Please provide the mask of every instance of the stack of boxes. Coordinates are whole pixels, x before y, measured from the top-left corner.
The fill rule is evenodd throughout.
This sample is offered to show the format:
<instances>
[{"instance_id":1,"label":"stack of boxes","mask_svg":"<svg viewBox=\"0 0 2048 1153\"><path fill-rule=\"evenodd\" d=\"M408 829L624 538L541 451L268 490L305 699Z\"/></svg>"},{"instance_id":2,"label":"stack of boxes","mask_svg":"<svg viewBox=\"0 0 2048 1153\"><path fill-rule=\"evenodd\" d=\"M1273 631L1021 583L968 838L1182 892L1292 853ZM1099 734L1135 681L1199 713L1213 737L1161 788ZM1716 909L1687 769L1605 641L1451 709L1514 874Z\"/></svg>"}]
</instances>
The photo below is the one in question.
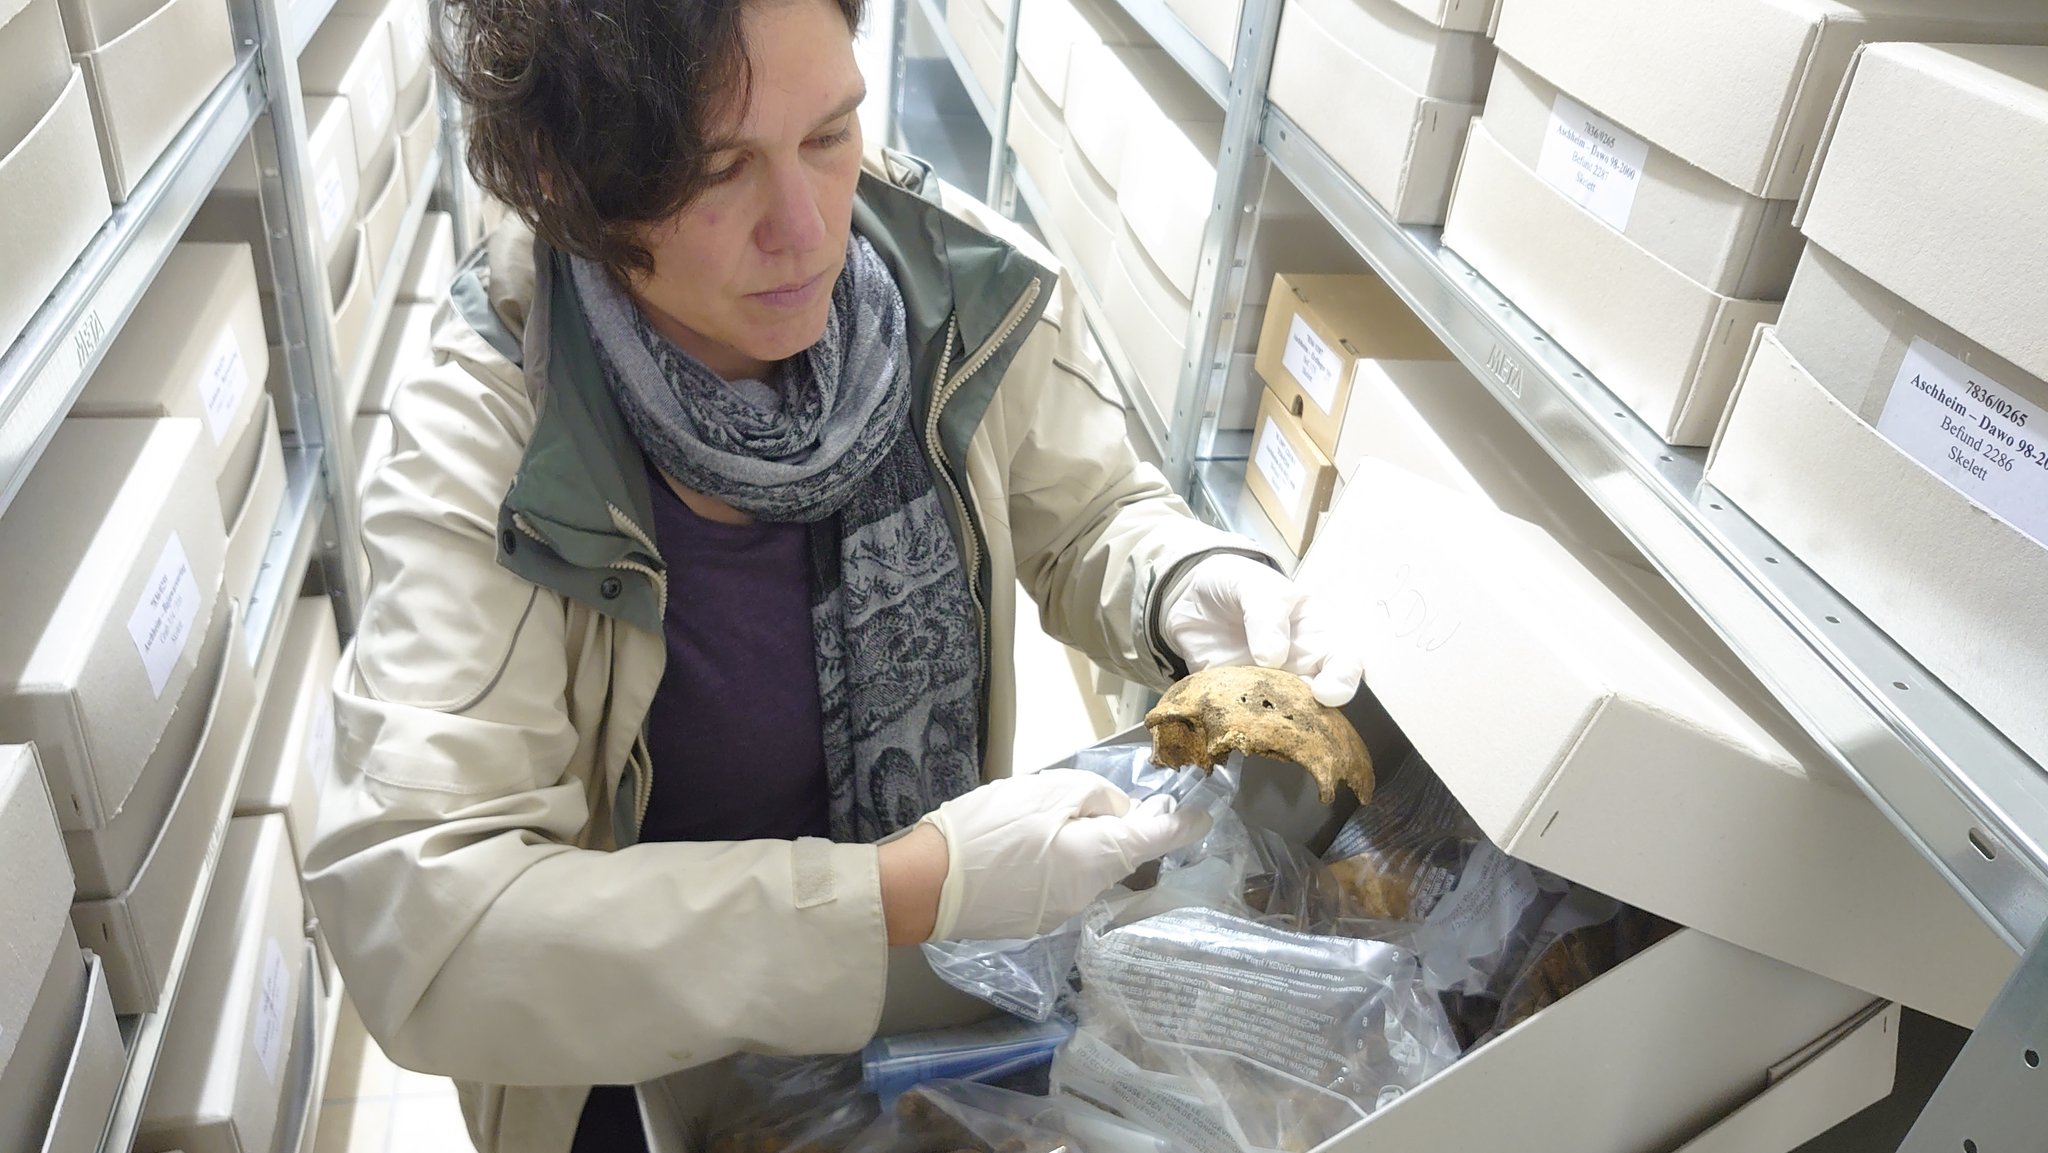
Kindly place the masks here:
<instances>
[{"instance_id":1,"label":"stack of boxes","mask_svg":"<svg viewBox=\"0 0 2048 1153\"><path fill-rule=\"evenodd\" d=\"M946 28L968 64L973 80L989 107L996 107L996 95L1001 88L1008 13L1008 0L946 0Z\"/></svg>"},{"instance_id":2,"label":"stack of boxes","mask_svg":"<svg viewBox=\"0 0 2048 1153\"><path fill-rule=\"evenodd\" d=\"M98 134L108 192L115 204L127 200L151 166L234 64L234 41L224 0L146 0L141 4L107 0L62 0L63 19L71 53L81 68Z\"/></svg>"},{"instance_id":3,"label":"stack of boxes","mask_svg":"<svg viewBox=\"0 0 2048 1153\"><path fill-rule=\"evenodd\" d=\"M1167 8L1177 15L1199 42L1227 68L1233 65L1244 0L1167 0Z\"/></svg>"},{"instance_id":4,"label":"stack of boxes","mask_svg":"<svg viewBox=\"0 0 2048 1153\"><path fill-rule=\"evenodd\" d=\"M2048 48L1883 43L1857 55L1803 202L1801 223L1807 243L1776 326L1759 330L1708 467L1708 479L2032 758L2048 760L2048 438L2048 297L2040 272L2048 266L2048 164Z\"/></svg>"}]
</instances>

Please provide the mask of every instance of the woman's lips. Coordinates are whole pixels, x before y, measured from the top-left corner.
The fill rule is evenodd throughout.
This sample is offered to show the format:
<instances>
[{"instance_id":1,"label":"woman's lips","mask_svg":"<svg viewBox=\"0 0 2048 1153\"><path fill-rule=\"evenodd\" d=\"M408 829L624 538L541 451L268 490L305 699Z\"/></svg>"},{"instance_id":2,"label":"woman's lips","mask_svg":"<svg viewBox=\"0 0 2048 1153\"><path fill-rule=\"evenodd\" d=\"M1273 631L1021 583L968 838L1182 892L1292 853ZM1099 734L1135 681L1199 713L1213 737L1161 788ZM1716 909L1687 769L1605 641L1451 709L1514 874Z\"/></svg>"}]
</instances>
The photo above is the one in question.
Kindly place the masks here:
<instances>
[{"instance_id":1,"label":"woman's lips","mask_svg":"<svg viewBox=\"0 0 2048 1153\"><path fill-rule=\"evenodd\" d=\"M795 309L804 307L811 303L822 286L828 282L824 272L805 281L762 292L751 294L751 298L772 308L783 309Z\"/></svg>"}]
</instances>

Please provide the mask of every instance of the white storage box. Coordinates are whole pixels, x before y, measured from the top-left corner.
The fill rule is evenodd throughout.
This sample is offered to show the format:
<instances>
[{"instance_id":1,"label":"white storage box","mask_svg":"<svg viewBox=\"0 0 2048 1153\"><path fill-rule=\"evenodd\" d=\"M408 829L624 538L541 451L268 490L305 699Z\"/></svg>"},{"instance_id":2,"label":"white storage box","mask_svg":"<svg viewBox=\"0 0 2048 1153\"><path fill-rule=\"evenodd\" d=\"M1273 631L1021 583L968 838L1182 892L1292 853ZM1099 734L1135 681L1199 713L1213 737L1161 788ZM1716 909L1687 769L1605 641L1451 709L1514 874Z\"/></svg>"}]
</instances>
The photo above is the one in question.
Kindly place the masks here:
<instances>
[{"instance_id":1,"label":"white storage box","mask_svg":"<svg viewBox=\"0 0 2048 1153\"><path fill-rule=\"evenodd\" d=\"M332 608L325 597L301 597L293 607L249 755L235 807L236 817L273 813L285 816L295 858L301 865L315 829L320 799L332 770L334 727L331 682L341 654Z\"/></svg>"},{"instance_id":2,"label":"white storage box","mask_svg":"<svg viewBox=\"0 0 2048 1153\"><path fill-rule=\"evenodd\" d=\"M1213 122L1176 122L1147 115L1147 109L1133 109L1131 133L1123 152L1123 172L1116 181L1119 211L1129 232L1183 298L1192 298L1201 257L1201 244L1215 194L1216 155L1220 142L1220 124Z\"/></svg>"},{"instance_id":3,"label":"white storage box","mask_svg":"<svg viewBox=\"0 0 2048 1153\"><path fill-rule=\"evenodd\" d=\"M0 297L0 350L9 347L111 213L83 75L69 61L56 0L33 0L0 22L0 203L9 207L0 220Z\"/></svg>"},{"instance_id":4,"label":"white storage box","mask_svg":"<svg viewBox=\"0 0 2048 1153\"><path fill-rule=\"evenodd\" d=\"M1704 446L1721 418L1753 329L1776 318L1779 304L1720 295L1679 272L1555 190L1496 141L1483 120L1472 124L1443 239L1669 443Z\"/></svg>"},{"instance_id":5,"label":"white storage box","mask_svg":"<svg viewBox=\"0 0 2048 1153\"><path fill-rule=\"evenodd\" d=\"M186 977L145 1108L135 1146L136 1153L230 1153L275 1149L305 971L305 910L283 817L264 816L231 821Z\"/></svg>"},{"instance_id":6,"label":"white storage box","mask_svg":"<svg viewBox=\"0 0 2048 1153\"><path fill-rule=\"evenodd\" d=\"M435 306L420 304L404 304L395 307L385 329L383 340L369 374L365 391L355 410L361 414L390 413L402 386L432 365L432 341Z\"/></svg>"},{"instance_id":7,"label":"white storage box","mask_svg":"<svg viewBox=\"0 0 2048 1153\"><path fill-rule=\"evenodd\" d=\"M277 517L285 499L287 480L279 427L274 408L266 396L260 424L255 427L258 443L255 475L240 506L229 523L223 575L225 591L239 604L248 605L263 566L263 562L277 530Z\"/></svg>"},{"instance_id":8,"label":"white storage box","mask_svg":"<svg viewBox=\"0 0 2048 1153\"><path fill-rule=\"evenodd\" d=\"M65 420L0 525L0 601L10 605L10 627L0 631L0 731L36 740L62 827L73 831L102 827L120 811L197 665L221 584L225 539L210 470L199 444L205 435L197 420Z\"/></svg>"},{"instance_id":9,"label":"white storage box","mask_svg":"<svg viewBox=\"0 0 2048 1153\"><path fill-rule=\"evenodd\" d=\"M109 194L115 203L125 201L151 166L234 64L234 43L226 4L219 0L162 0L154 6L113 0L64 0L63 9L71 50L83 70L97 127Z\"/></svg>"},{"instance_id":10,"label":"white storage box","mask_svg":"<svg viewBox=\"0 0 2048 1153\"><path fill-rule=\"evenodd\" d=\"M71 410L73 416L200 417L207 432L200 442L217 489L224 524L240 511L256 475L267 396L261 384L270 369L252 250L240 244L181 243L174 248Z\"/></svg>"},{"instance_id":11,"label":"white storage box","mask_svg":"<svg viewBox=\"0 0 2048 1153\"><path fill-rule=\"evenodd\" d=\"M1781 343L1777 330L1762 329L1708 468L1706 478L2036 761L2048 762L2048 724L2040 708L2048 685L2048 558L2041 540L1994 513L1902 449L1843 401ZM1981 496L2026 495L2004 478L2041 465L2003 448L2014 469L1994 483L1988 450L1997 448L1980 422L2002 423L1961 381L1989 379L2000 392L2022 378L1977 377L1942 348L1954 338L1942 325L1918 328L1912 346L1886 346L1881 360L1902 370L1900 429L1951 476ZM1905 393L1918 373L1969 415L1944 419L1938 400ZM1961 426L1968 442L1942 430L1946 419ZM1930 372L1905 365L1911 349ZM1952 466L1942 439L1950 439L1958 459ZM2031 411L2043 411L2038 390ZM1804 273L1793 295L1806 291Z\"/></svg>"},{"instance_id":12,"label":"white storage box","mask_svg":"<svg viewBox=\"0 0 2048 1153\"><path fill-rule=\"evenodd\" d=\"M386 143L383 154L366 166L362 220L374 282L381 285L385 277L402 274L402 266L394 267L394 259L404 259L397 254L397 244L408 206L410 189L406 182L399 141L394 138Z\"/></svg>"},{"instance_id":13,"label":"white storage box","mask_svg":"<svg viewBox=\"0 0 2048 1153\"><path fill-rule=\"evenodd\" d=\"M1232 67L1243 0L1167 0L1167 7L1179 17L1196 39L1227 68Z\"/></svg>"},{"instance_id":14,"label":"white storage box","mask_svg":"<svg viewBox=\"0 0 2048 1153\"><path fill-rule=\"evenodd\" d=\"M946 26L968 64L971 77L962 77L963 82L973 83L992 108L1001 89L1005 35L1001 24L981 0L946 0Z\"/></svg>"},{"instance_id":15,"label":"white storage box","mask_svg":"<svg viewBox=\"0 0 2048 1153\"><path fill-rule=\"evenodd\" d=\"M1477 33L1439 31L1392 0L1291 0L1283 7L1268 97L1314 140L1359 186L1401 224L1439 224L1443 219L1467 130L1486 92L1491 46ZM1414 80L1436 83L1445 93L1435 94L1415 87Z\"/></svg>"},{"instance_id":16,"label":"white storage box","mask_svg":"<svg viewBox=\"0 0 2048 1153\"><path fill-rule=\"evenodd\" d=\"M2035 0L1744 0L1547 0L1502 4L1495 35L1499 49L1590 108L1599 109L1687 162L1752 195L1779 200L1797 199L1819 144L1822 126L1858 43L1889 40L2041 43L2048 40L2048 11Z\"/></svg>"},{"instance_id":17,"label":"white storage box","mask_svg":"<svg viewBox=\"0 0 2048 1153\"><path fill-rule=\"evenodd\" d=\"M1171 413L1181 377L1191 305L1149 259L1126 228L1115 239L1108 282L1103 288L1102 307L1133 371L1161 414Z\"/></svg>"},{"instance_id":18,"label":"white storage box","mask_svg":"<svg viewBox=\"0 0 2048 1153\"><path fill-rule=\"evenodd\" d=\"M302 91L308 96L345 97L355 153L366 177L372 161L381 154L393 132L397 90L390 37L382 17L364 17L336 13L325 20L298 59Z\"/></svg>"},{"instance_id":19,"label":"white storage box","mask_svg":"<svg viewBox=\"0 0 2048 1153\"><path fill-rule=\"evenodd\" d=\"M1149 35L1114 2L1091 0L1033 0L1023 6L1018 36L1019 70L1028 71L1056 108L1064 109L1071 56L1078 45L1150 44Z\"/></svg>"},{"instance_id":20,"label":"white storage box","mask_svg":"<svg viewBox=\"0 0 2048 1153\"><path fill-rule=\"evenodd\" d=\"M1401 6L1422 17L1434 26L1453 31L1486 32L1491 26L1499 0L1396 0Z\"/></svg>"},{"instance_id":21,"label":"white storage box","mask_svg":"<svg viewBox=\"0 0 2048 1153\"><path fill-rule=\"evenodd\" d=\"M1017 162L1035 188L1048 195L1058 177L1061 149L1067 137L1061 112L1027 70L1019 69L1013 89L1011 116L1007 131L1008 144L1015 151Z\"/></svg>"},{"instance_id":22,"label":"white storage box","mask_svg":"<svg viewBox=\"0 0 2048 1153\"><path fill-rule=\"evenodd\" d=\"M120 1013L146 1012L159 1006L178 936L194 910L191 902L207 849L228 808L229 792L253 728L256 691L238 619L213 638L206 689L191 702L199 722L193 743L183 746L183 755L168 762L166 777L177 784L164 818L147 845L147 853L133 879L118 895L75 904L71 915L81 940L105 959L114 1002Z\"/></svg>"},{"instance_id":23,"label":"white storage box","mask_svg":"<svg viewBox=\"0 0 2048 1153\"><path fill-rule=\"evenodd\" d=\"M74 894L73 875L57 825L57 819L33 745L0 745L0 844L7 847L7 884L0 887L0 923L8 926L4 942L0 942L0 1072L6 1069L43 981L52 949L60 938L69 936L67 911Z\"/></svg>"},{"instance_id":24,"label":"white storage box","mask_svg":"<svg viewBox=\"0 0 2048 1153\"><path fill-rule=\"evenodd\" d=\"M357 416L353 423L353 445L356 455L359 490L367 490L377 471L392 454L394 432L391 418L387 415ZM366 548L358 546L358 560L364 590L372 588L372 574Z\"/></svg>"},{"instance_id":25,"label":"white storage box","mask_svg":"<svg viewBox=\"0 0 2048 1153\"><path fill-rule=\"evenodd\" d=\"M444 212L430 212L425 215L406 267L398 298L400 302L438 306L447 296L456 273L457 261L451 216Z\"/></svg>"},{"instance_id":26,"label":"white storage box","mask_svg":"<svg viewBox=\"0 0 2048 1153\"><path fill-rule=\"evenodd\" d=\"M436 78L430 70L419 78L414 87L400 93L400 147L405 169L405 185L409 192L418 188L428 168L436 162L436 148L441 141L441 124L440 111L436 96Z\"/></svg>"},{"instance_id":27,"label":"white storage box","mask_svg":"<svg viewBox=\"0 0 2048 1153\"><path fill-rule=\"evenodd\" d=\"M346 99L309 97L305 102L310 160L310 190L314 199L312 216L319 222L321 243L318 250L331 262L349 246L363 195L361 170Z\"/></svg>"},{"instance_id":28,"label":"white storage box","mask_svg":"<svg viewBox=\"0 0 2048 1153\"><path fill-rule=\"evenodd\" d=\"M0 1147L9 1150L79 1150L82 1133L89 1129L91 1141L82 1149L96 1152L123 1069L124 1056L99 965L80 950L79 944L67 927L52 948L41 951L30 993L34 1003L17 1037L10 1037L14 1051L0 1066Z\"/></svg>"},{"instance_id":29,"label":"white storage box","mask_svg":"<svg viewBox=\"0 0 2048 1153\"><path fill-rule=\"evenodd\" d=\"M1159 120L1221 124L1221 110L1160 48L1083 44L1073 49L1064 114L1072 145L1082 152L1090 165L1115 189L1125 172L1125 144L1133 124L1156 129Z\"/></svg>"},{"instance_id":30,"label":"white storage box","mask_svg":"<svg viewBox=\"0 0 2048 1153\"><path fill-rule=\"evenodd\" d=\"M1064 251L1057 251L1062 261L1099 298L1107 295L1113 272L1113 247L1122 226L1114 185L1096 171L1070 137L1065 141L1055 186L1045 192L1053 219L1048 226L1049 238L1063 243Z\"/></svg>"},{"instance_id":31,"label":"white storage box","mask_svg":"<svg viewBox=\"0 0 2048 1153\"><path fill-rule=\"evenodd\" d=\"M347 256L329 267L330 319L337 374L346 389L369 350L364 347L374 302L374 273L369 255L367 230L360 223L353 228L354 240L342 250Z\"/></svg>"},{"instance_id":32,"label":"white storage box","mask_svg":"<svg viewBox=\"0 0 2048 1153\"><path fill-rule=\"evenodd\" d=\"M1832 770L1662 579L1593 553L1573 554L1539 529L1381 462L1365 461L1326 520L1297 582L1357 607L1356 628L1378 701L1502 850L1632 904L1817 974L1973 1026L2014 965L2013 955L1879 811Z\"/></svg>"}]
</instances>

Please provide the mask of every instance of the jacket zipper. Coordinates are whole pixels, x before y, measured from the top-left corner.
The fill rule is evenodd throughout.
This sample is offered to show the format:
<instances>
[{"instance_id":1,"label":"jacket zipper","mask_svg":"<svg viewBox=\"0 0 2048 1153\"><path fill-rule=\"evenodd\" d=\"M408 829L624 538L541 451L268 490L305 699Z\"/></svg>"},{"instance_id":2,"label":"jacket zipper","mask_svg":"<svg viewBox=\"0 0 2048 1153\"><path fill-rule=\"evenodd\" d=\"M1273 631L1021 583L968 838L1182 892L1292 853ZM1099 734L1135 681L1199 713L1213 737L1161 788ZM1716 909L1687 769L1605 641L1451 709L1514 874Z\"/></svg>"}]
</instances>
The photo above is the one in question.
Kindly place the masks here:
<instances>
[{"instance_id":1,"label":"jacket zipper","mask_svg":"<svg viewBox=\"0 0 2048 1153\"><path fill-rule=\"evenodd\" d=\"M963 534L967 547L966 565L969 576L969 595L977 613L979 658L985 676L989 657L989 629L988 612L980 596L976 577L981 561L979 537L962 490L947 471L938 434L940 420L945 406L978 370L988 362L1020 325L1041 291L1040 281L1034 278L1018 301L1014 304L993 336L951 379L947 378L958 333L957 318L949 321L943 353L937 371L939 385L928 417L926 429L926 451L936 471L954 497L965 530Z\"/></svg>"}]
</instances>

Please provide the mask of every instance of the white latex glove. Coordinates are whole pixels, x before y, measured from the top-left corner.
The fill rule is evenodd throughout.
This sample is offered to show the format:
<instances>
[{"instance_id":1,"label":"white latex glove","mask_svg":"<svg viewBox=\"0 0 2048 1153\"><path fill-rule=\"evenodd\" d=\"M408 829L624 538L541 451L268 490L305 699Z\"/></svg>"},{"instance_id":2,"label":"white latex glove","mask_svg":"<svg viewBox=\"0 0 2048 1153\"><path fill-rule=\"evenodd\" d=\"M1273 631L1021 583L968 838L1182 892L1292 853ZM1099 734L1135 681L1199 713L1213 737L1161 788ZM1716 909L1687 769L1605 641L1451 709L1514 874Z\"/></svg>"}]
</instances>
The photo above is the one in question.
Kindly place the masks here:
<instances>
[{"instance_id":1,"label":"white latex glove","mask_svg":"<svg viewBox=\"0 0 2048 1153\"><path fill-rule=\"evenodd\" d=\"M1020 939L1041 935L1064 923L1144 863L1202 839L1212 823L1202 810L1176 808L1171 798L1158 795L1134 806L1127 794L1100 776L1079 769L1052 769L989 783L945 804L924 819L945 836L949 862L932 939Z\"/></svg>"},{"instance_id":2,"label":"white latex glove","mask_svg":"<svg viewBox=\"0 0 2048 1153\"><path fill-rule=\"evenodd\" d=\"M1284 670L1305 677L1320 704L1338 708L1353 699L1363 675L1363 659L1355 643L1349 640L1335 613L1319 610L1318 601L1269 566L1241 555L1221 554L1199 562L1190 573L1186 585L1166 609L1161 625L1163 637L1192 671L1227 665L1253 665Z\"/></svg>"}]
</instances>

